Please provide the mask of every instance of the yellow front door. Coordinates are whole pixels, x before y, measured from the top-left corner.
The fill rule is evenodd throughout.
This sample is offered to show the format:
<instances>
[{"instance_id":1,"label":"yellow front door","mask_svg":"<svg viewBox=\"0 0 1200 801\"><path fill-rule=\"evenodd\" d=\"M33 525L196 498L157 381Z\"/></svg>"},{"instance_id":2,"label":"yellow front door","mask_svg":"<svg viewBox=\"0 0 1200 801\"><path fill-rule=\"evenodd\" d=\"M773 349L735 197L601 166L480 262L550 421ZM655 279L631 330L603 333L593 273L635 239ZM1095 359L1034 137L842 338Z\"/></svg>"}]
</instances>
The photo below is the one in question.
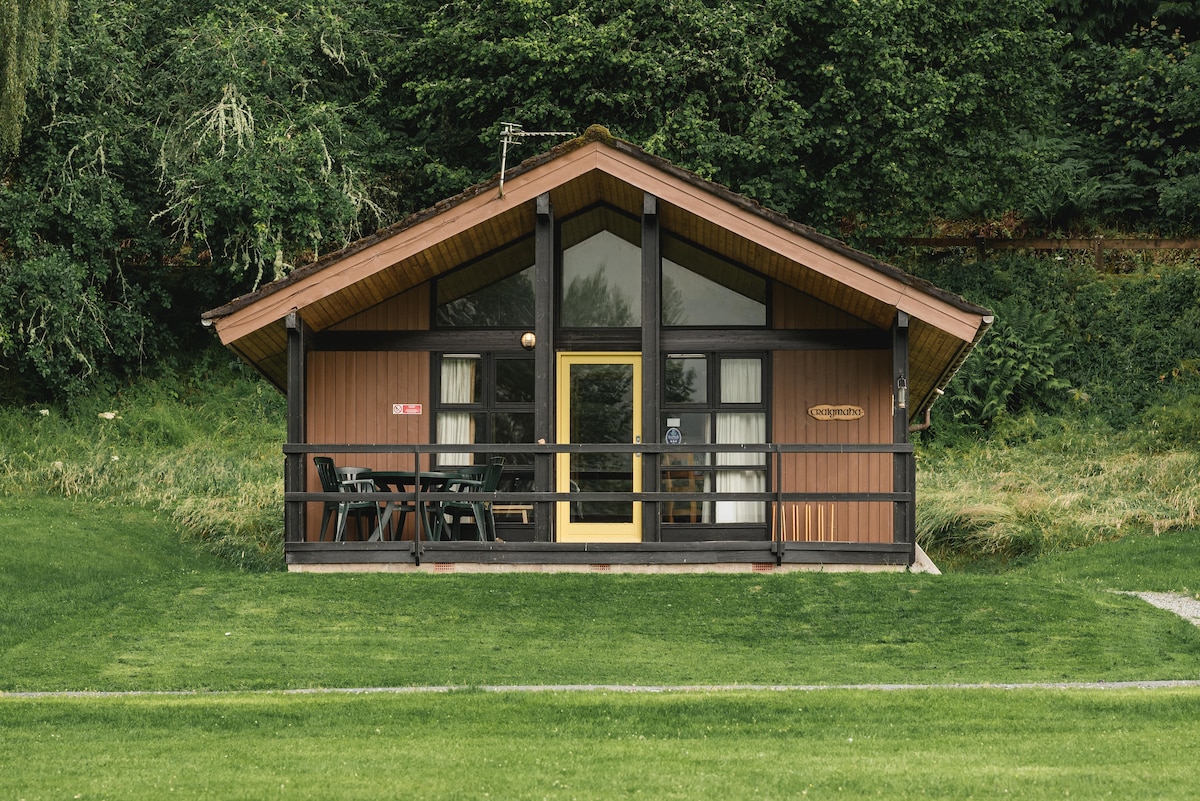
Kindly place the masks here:
<instances>
[{"instance_id":1,"label":"yellow front door","mask_svg":"<svg viewBox=\"0 0 1200 801\"><path fill-rule=\"evenodd\" d=\"M637 353L561 353L558 357L558 443L590 444L641 443L641 355ZM557 540L563 542L641 542L641 504L628 500L588 500L557 503ZM594 452L558 454L556 490L561 493L623 493L641 490L641 455L624 452Z\"/></svg>"}]
</instances>

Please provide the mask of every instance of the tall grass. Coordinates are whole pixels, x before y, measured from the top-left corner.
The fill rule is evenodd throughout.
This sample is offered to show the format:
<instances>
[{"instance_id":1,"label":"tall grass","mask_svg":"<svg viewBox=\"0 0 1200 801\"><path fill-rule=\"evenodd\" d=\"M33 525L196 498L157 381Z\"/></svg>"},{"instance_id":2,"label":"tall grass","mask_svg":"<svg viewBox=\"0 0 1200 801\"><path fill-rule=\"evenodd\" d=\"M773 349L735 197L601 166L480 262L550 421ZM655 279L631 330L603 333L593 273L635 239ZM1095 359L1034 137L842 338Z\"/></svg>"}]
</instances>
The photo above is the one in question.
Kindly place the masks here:
<instances>
[{"instance_id":1,"label":"tall grass","mask_svg":"<svg viewBox=\"0 0 1200 801\"><path fill-rule=\"evenodd\" d=\"M947 448L934 446L919 450L917 540L929 551L951 561L967 556L1014 558L1067 549L1137 533L1158 534L1200 525L1200 449L1170 444L1152 429L1116 431L1094 420L1040 417L1029 414L1007 421L989 440Z\"/></svg>"},{"instance_id":2,"label":"tall grass","mask_svg":"<svg viewBox=\"0 0 1200 801\"><path fill-rule=\"evenodd\" d=\"M115 395L84 399L68 410L46 405L0 408L0 494L77 496L102 505L136 505L165 512L187 533L221 556L246 569L269 569L282 566L282 444L284 437L284 400L278 392L225 356L212 356L181 377L139 383Z\"/></svg>"}]
</instances>

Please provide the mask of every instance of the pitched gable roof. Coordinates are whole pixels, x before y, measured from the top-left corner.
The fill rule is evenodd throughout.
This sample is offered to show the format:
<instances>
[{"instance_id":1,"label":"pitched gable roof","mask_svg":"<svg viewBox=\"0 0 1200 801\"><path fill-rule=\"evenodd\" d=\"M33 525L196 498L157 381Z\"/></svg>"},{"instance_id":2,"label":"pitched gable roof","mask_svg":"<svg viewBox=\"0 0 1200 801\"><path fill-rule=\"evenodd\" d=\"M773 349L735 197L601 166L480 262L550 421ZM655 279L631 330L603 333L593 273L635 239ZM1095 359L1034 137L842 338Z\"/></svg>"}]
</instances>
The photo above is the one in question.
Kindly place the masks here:
<instances>
[{"instance_id":1,"label":"pitched gable roof","mask_svg":"<svg viewBox=\"0 0 1200 801\"><path fill-rule=\"evenodd\" d=\"M203 315L224 342L279 387L286 382L286 316L297 309L311 329L319 331L533 231L536 197L549 192L556 215L561 218L600 200L638 216L646 192L657 197L660 220L667 230L886 330L899 310L909 315L912 407L916 414L949 379L992 320L988 311L672 164L593 126L583 136L562 144L506 172L503 195L499 194L499 175Z\"/></svg>"}]
</instances>

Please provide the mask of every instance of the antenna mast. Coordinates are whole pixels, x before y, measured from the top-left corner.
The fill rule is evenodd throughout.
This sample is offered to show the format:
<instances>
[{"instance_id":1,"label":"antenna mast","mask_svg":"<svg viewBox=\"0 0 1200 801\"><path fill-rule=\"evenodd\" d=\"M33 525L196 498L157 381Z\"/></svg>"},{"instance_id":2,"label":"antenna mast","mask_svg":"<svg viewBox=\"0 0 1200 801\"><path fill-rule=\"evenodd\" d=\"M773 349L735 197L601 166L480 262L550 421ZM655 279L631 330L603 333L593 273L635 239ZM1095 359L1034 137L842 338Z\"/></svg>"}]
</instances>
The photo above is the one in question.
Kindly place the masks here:
<instances>
[{"instance_id":1,"label":"antenna mast","mask_svg":"<svg viewBox=\"0 0 1200 801\"><path fill-rule=\"evenodd\" d=\"M504 195L504 185L507 157L507 151L510 145L515 146L525 137L547 137L575 136L574 132L559 131L549 132L525 132L520 124L509 122L501 122L502 160L500 174L499 195L502 199Z\"/></svg>"}]
</instances>

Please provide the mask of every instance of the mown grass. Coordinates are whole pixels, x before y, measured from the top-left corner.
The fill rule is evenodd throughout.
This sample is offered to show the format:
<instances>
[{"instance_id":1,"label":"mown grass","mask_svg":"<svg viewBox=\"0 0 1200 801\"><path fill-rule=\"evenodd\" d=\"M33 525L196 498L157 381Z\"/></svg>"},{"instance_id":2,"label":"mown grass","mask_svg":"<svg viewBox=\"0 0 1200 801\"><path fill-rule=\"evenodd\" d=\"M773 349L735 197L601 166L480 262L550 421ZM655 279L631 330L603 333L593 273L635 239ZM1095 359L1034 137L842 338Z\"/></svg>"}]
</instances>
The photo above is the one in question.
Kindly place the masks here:
<instances>
[{"instance_id":1,"label":"mown grass","mask_svg":"<svg viewBox=\"0 0 1200 801\"><path fill-rule=\"evenodd\" d=\"M666 693L652 696L566 692L397 696L271 696L0 699L0 797L25 799L62 798L542 799L1053 798L1189 798L1194 791L1193 743L1200 734L1200 692L1194 691L961 691L883 692Z\"/></svg>"},{"instance_id":2,"label":"mown grass","mask_svg":"<svg viewBox=\"0 0 1200 801\"><path fill-rule=\"evenodd\" d=\"M0 798L579 798L810 798L1121 797L1190 798L1194 791L1192 745L1200 732L1200 689L1022 691L1002 689L624 692L484 692L482 685L847 685L1194 679L1200 675L1200 628L1110 589L1192 591L1200 529L1105 543L996 574L831 574L711 576L298 574L244 572L180 539L177 521L152 509L93 504L88 498L21 497L0 499ZM418 687L459 686L453 692L313 693L307 687ZM186 695L24 696L14 691L183 691Z\"/></svg>"},{"instance_id":3,"label":"mown grass","mask_svg":"<svg viewBox=\"0 0 1200 801\"><path fill-rule=\"evenodd\" d=\"M831 574L666 576L554 575L247 574L222 568L208 556L180 552L173 523L152 514L94 507L78 500L46 499L31 510L23 500L0 521L0 550L6 554L0 624L0 690L230 690L355 687L601 684L809 684L1090 681L1196 678L1200 673L1200 632L1182 620L1112 590L1146 589L1118 570L1108 572L1111 583L1047 580L1045 572L1017 571L1002 575ZM1195 554L1200 531L1163 536L1187 541L1179 556ZM1190 589L1163 579L1155 588ZM1186 565L1174 567L1180 581L1187 580Z\"/></svg>"}]
</instances>

